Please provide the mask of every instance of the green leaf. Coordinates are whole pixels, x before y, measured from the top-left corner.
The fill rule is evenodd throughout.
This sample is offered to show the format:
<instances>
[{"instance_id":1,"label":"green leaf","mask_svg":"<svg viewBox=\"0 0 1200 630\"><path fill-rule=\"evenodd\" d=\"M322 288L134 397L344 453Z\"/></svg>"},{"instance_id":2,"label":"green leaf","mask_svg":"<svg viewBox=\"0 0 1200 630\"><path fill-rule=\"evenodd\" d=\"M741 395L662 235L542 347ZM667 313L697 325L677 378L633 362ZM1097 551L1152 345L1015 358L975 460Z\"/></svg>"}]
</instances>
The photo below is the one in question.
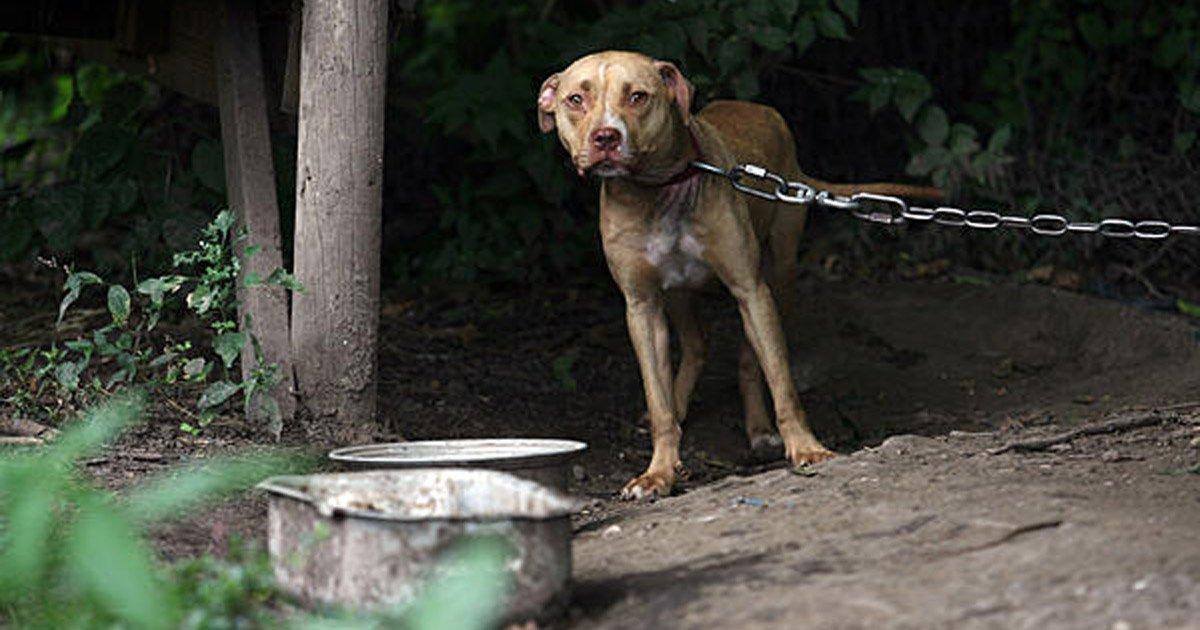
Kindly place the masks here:
<instances>
[{"instance_id":1,"label":"green leaf","mask_svg":"<svg viewBox=\"0 0 1200 630\"><path fill-rule=\"evenodd\" d=\"M61 462L73 462L93 452L117 436L124 428L140 419L145 403L144 397L139 391L115 396L105 403L89 411L82 420L73 424L63 432L53 445L49 457Z\"/></svg>"},{"instance_id":2,"label":"green leaf","mask_svg":"<svg viewBox=\"0 0 1200 630\"><path fill-rule=\"evenodd\" d=\"M197 406L202 409L210 409L218 406L224 403L237 392L241 390L241 385L227 381L217 381L210 384L202 394L198 401Z\"/></svg>"},{"instance_id":3,"label":"green leaf","mask_svg":"<svg viewBox=\"0 0 1200 630\"><path fill-rule=\"evenodd\" d=\"M764 48L771 51L777 51L781 50L787 46L791 38L787 32L775 26L763 26L749 29L749 35L752 40Z\"/></svg>"},{"instance_id":4,"label":"green leaf","mask_svg":"<svg viewBox=\"0 0 1200 630\"><path fill-rule=\"evenodd\" d=\"M509 589L510 575L504 568L514 552L504 538L489 536L467 538L448 554L446 560L434 570L432 579L426 590L410 608L405 616L403 627L413 630L440 630L447 628L466 630L482 630L494 626L501 611L502 598Z\"/></svg>"},{"instance_id":5,"label":"green leaf","mask_svg":"<svg viewBox=\"0 0 1200 630\"><path fill-rule=\"evenodd\" d=\"M186 298L186 302L189 308L190 308L199 315L203 315L209 311L213 306L217 295L212 285L202 284L196 287Z\"/></svg>"},{"instance_id":6,"label":"green leaf","mask_svg":"<svg viewBox=\"0 0 1200 630\"><path fill-rule=\"evenodd\" d=\"M303 473L315 464L313 460L278 453L214 458L190 469L169 472L139 486L128 493L127 504L131 518L142 525L176 517L199 506L249 488L270 475Z\"/></svg>"},{"instance_id":7,"label":"green leaf","mask_svg":"<svg viewBox=\"0 0 1200 630\"><path fill-rule=\"evenodd\" d=\"M95 274L90 272L69 272L65 284L67 292L60 304L58 317L55 324L61 323L67 309L77 300L80 295L82 288L89 285L103 284L103 280Z\"/></svg>"},{"instance_id":8,"label":"green leaf","mask_svg":"<svg viewBox=\"0 0 1200 630\"><path fill-rule=\"evenodd\" d=\"M225 367L229 368L238 357L247 340L246 334L242 332L227 332L216 336L213 341L213 347L215 352L222 360Z\"/></svg>"},{"instance_id":9,"label":"green leaf","mask_svg":"<svg viewBox=\"0 0 1200 630\"><path fill-rule=\"evenodd\" d=\"M736 36L732 36L724 40L719 49L717 59L717 66L722 75L728 75L748 65L750 53L749 46L746 41Z\"/></svg>"},{"instance_id":10,"label":"green leaf","mask_svg":"<svg viewBox=\"0 0 1200 630\"><path fill-rule=\"evenodd\" d=\"M258 272L249 272L245 274L244 282L244 286L251 287L259 286L263 284L263 280Z\"/></svg>"},{"instance_id":11,"label":"green leaf","mask_svg":"<svg viewBox=\"0 0 1200 630\"><path fill-rule=\"evenodd\" d=\"M39 590L55 551L50 547L51 535L60 516L57 512L56 503L60 500L55 485L58 480L47 476L52 469L44 467L19 470L5 481L8 485L8 499L4 509L5 523L3 545L3 553L0 557L0 601L12 601L24 593L34 593Z\"/></svg>"},{"instance_id":12,"label":"green leaf","mask_svg":"<svg viewBox=\"0 0 1200 630\"><path fill-rule=\"evenodd\" d=\"M95 178L108 172L124 159L134 145L135 137L133 133L115 125L97 125L84 133L76 144L73 154L74 159L78 161L86 177Z\"/></svg>"},{"instance_id":13,"label":"green leaf","mask_svg":"<svg viewBox=\"0 0 1200 630\"><path fill-rule=\"evenodd\" d=\"M204 139L196 143L193 149L191 159L191 166L201 184L210 190L223 195L226 191L226 187L223 158L221 145L212 140Z\"/></svg>"},{"instance_id":14,"label":"green leaf","mask_svg":"<svg viewBox=\"0 0 1200 630\"><path fill-rule=\"evenodd\" d=\"M980 146L977 140L977 132L973 127L960 123L956 123L951 126L949 141L949 147L952 153L961 157L967 157L978 151Z\"/></svg>"},{"instance_id":15,"label":"green leaf","mask_svg":"<svg viewBox=\"0 0 1200 630\"><path fill-rule=\"evenodd\" d=\"M927 144L933 146L940 146L946 141L949 131L949 122L944 110L937 106L931 105L922 109L917 121L917 129L919 137Z\"/></svg>"},{"instance_id":16,"label":"green leaf","mask_svg":"<svg viewBox=\"0 0 1200 630\"><path fill-rule=\"evenodd\" d=\"M107 299L107 305L114 324L122 325L127 321L130 314L130 296L127 290L121 285L114 284L109 287Z\"/></svg>"},{"instance_id":17,"label":"green leaf","mask_svg":"<svg viewBox=\"0 0 1200 630\"><path fill-rule=\"evenodd\" d=\"M1012 128L1008 125L1003 125L994 132L990 138L987 147L987 151L993 153L1002 154L1006 148L1012 136Z\"/></svg>"},{"instance_id":18,"label":"green leaf","mask_svg":"<svg viewBox=\"0 0 1200 630\"><path fill-rule=\"evenodd\" d=\"M816 25L814 20L811 16L805 15L798 21L793 34L793 43L796 48L798 55L803 53L816 41Z\"/></svg>"},{"instance_id":19,"label":"green leaf","mask_svg":"<svg viewBox=\"0 0 1200 630\"><path fill-rule=\"evenodd\" d=\"M817 28L821 35L831 38L846 40L850 39L845 26L842 16L831 10L825 10L817 13L816 17L817 21Z\"/></svg>"},{"instance_id":20,"label":"green leaf","mask_svg":"<svg viewBox=\"0 0 1200 630\"><path fill-rule=\"evenodd\" d=\"M918 109L932 97L932 87L924 77L912 73L912 75L905 75L903 79L898 82L895 88L895 103L905 121L911 123Z\"/></svg>"},{"instance_id":21,"label":"green leaf","mask_svg":"<svg viewBox=\"0 0 1200 630\"><path fill-rule=\"evenodd\" d=\"M57 365L54 371L54 375L57 383L62 387L68 391L73 391L78 388L80 373L81 372L80 365L73 362L64 362Z\"/></svg>"},{"instance_id":22,"label":"green leaf","mask_svg":"<svg viewBox=\"0 0 1200 630\"><path fill-rule=\"evenodd\" d=\"M78 587L109 613L133 626L141 628L170 628L175 626L179 612L172 594L157 577L151 556L140 540L135 529L110 506L98 499L84 502L66 541L66 563Z\"/></svg>"},{"instance_id":23,"label":"green leaf","mask_svg":"<svg viewBox=\"0 0 1200 630\"><path fill-rule=\"evenodd\" d=\"M857 23L859 14L859 4L858 0L835 0L834 3L837 8L853 23Z\"/></svg>"},{"instance_id":24,"label":"green leaf","mask_svg":"<svg viewBox=\"0 0 1200 630\"><path fill-rule=\"evenodd\" d=\"M1200 319L1200 304L1191 303L1181 298L1178 298L1176 304L1177 308L1179 312L1190 317Z\"/></svg>"},{"instance_id":25,"label":"green leaf","mask_svg":"<svg viewBox=\"0 0 1200 630\"><path fill-rule=\"evenodd\" d=\"M268 277L266 281L268 284L282 287L294 292L303 292L304 288L294 275L281 268L276 268Z\"/></svg>"},{"instance_id":26,"label":"green leaf","mask_svg":"<svg viewBox=\"0 0 1200 630\"><path fill-rule=\"evenodd\" d=\"M222 209L212 222L212 226L219 231L220 234L227 235L236 223L236 216L234 212L228 209Z\"/></svg>"}]
</instances>

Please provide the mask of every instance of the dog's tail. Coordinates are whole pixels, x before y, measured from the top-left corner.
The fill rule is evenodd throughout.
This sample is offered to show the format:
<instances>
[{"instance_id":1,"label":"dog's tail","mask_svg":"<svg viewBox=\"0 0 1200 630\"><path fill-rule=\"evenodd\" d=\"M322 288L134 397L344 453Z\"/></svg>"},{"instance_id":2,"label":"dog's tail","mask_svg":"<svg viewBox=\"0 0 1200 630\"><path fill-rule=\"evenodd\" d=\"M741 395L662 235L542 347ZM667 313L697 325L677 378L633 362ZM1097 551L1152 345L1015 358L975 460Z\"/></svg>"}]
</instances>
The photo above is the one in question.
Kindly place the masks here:
<instances>
[{"instance_id":1,"label":"dog's tail","mask_svg":"<svg viewBox=\"0 0 1200 630\"><path fill-rule=\"evenodd\" d=\"M803 174L798 178L801 182L818 190L828 191L836 195L847 196L862 192L876 194L894 196L940 202L944 200L946 196L943 190L933 187L884 182L862 183L829 183Z\"/></svg>"}]
</instances>

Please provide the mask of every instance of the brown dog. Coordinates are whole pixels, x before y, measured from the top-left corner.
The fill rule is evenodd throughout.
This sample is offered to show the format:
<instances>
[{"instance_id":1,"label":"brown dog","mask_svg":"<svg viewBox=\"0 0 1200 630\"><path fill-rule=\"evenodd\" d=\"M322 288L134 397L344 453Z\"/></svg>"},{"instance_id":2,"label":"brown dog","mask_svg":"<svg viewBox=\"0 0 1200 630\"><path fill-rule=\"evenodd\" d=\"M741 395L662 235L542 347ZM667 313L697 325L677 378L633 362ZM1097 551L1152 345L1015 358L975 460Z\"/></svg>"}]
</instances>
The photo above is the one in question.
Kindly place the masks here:
<instances>
[{"instance_id":1,"label":"brown dog","mask_svg":"<svg viewBox=\"0 0 1200 630\"><path fill-rule=\"evenodd\" d=\"M716 101L695 116L691 115L692 87L674 65L635 53L612 51L585 56L544 81L537 98L539 124L544 133L556 129L580 176L592 173L602 178L599 219L604 251L611 273L626 298L627 325L641 371L652 434L653 456L647 470L624 486L623 499L669 495L680 462L680 427L704 359L704 332L695 312L690 291L715 277L725 284L738 303L745 335L739 358L739 380L749 441L756 450L778 445L764 401L763 374L773 399L776 423L787 456L793 464L814 463L833 457L809 429L791 377L781 318L789 316L794 299L798 241L806 218L803 209L741 195L722 179L704 175L689 165L698 158L726 169L740 163L756 163L784 176L839 194L866 192L927 197L940 195L935 189L890 184L834 185L805 177L798 167L792 135L776 110L748 102ZM667 315L676 329L682 350L679 369L672 379Z\"/></svg>"}]
</instances>

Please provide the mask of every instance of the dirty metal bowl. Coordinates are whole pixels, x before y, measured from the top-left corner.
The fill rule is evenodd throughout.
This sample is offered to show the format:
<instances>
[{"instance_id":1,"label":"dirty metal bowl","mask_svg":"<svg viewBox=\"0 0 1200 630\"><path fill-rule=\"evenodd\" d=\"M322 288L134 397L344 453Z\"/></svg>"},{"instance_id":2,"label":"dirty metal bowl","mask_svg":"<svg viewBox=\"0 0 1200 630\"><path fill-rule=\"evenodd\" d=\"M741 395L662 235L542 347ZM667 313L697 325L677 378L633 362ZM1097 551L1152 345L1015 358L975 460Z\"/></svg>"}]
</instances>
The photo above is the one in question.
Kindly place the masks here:
<instances>
[{"instance_id":1,"label":"dirty metal bowl","mask_svg":"<svg viewBox=\"0 0 1200 630\"><path fill-rule=\"evenodd\" d=\"M543 619L559 614L565 605L571 569L571 516L581 505L551 488L500 471L462 469L417 469L274 477L258 485L269 493L269 548L278 585L302 603L312 606L334 605L377 610L402 606L417 597L424 581L446 552L467 535L499 535L508 541L515 554L504 570L513 578L502 618L512 620Z\"/></svg>"},{"instance_id":2,"label":"dirty metal bowl","mask_svg":"<svg viewBox=\"0 0 1200 630\"><path fill-rule=\"evenodd\" d=\"M330 453L329 458L350 470L429 468L480 468L503 471L565 491L570 477L569 463L587 449L587 444L578 441L555 439L461 439L402 442L348 447L335 450Z\"/></svg>"}]
</instances>

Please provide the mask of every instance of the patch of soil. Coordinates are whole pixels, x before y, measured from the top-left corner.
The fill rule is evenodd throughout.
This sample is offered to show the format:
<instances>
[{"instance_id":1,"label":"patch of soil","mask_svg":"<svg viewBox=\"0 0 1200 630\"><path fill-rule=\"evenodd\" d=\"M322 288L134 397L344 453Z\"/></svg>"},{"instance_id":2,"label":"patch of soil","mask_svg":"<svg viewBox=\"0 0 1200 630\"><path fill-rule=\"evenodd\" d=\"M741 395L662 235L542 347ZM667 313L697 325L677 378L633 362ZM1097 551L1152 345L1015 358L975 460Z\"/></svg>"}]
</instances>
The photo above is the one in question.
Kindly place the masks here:
<instances>
[{"instance_id":1,"label":"patch of soil","mask_svg":"<svg viewBox=\"0 0 1200 630\"><path fill-rule=\"evenodd\" d=\"M1193 542L1200 511L1200 475L1188 473L1200 458L1195 429L1183 416L1125 433L1081 438L1054 451L989 455L984 451L1010 440L1060 431L1132 407L1159 409L1196 398L1200 350L1196 325L1185 318L1040 286L1003 283L986 286L943 282L835 283L809 281L802 289L794 367L815 432L844 456L815 468L816 477L794 476L780 464L749 463L735 373L740 324L726 295L707 296L703 319L712 323L710 356L685 424L683 458L691 474L672 498L641 506L613 501L614 493L649 462L649 436L641 421L642 389L625 328L623 302L614 288L586 286L503 295L388 301L381 317L380 418L391 433L380 438L560 437L584 440L592 446L579 463L573 490L594 500L577 522L575 605L564 625L595 627L751 625L788 627L821 624L837 627L1093 627L1121 622L1184 626L1199 617L1200 551ZM126 437L89 471L110 486L121 487L180 462L253 444L237 422L211 429L200 442L177 432L179 414L166 405L155 410L161 419ZM261 498L252 496L157 530L156 543L171 558L220 549L233 534L262 541L265 509ZM146 449L164 456L156 462L128 455Z\"/></svg>"}]
</instances>

